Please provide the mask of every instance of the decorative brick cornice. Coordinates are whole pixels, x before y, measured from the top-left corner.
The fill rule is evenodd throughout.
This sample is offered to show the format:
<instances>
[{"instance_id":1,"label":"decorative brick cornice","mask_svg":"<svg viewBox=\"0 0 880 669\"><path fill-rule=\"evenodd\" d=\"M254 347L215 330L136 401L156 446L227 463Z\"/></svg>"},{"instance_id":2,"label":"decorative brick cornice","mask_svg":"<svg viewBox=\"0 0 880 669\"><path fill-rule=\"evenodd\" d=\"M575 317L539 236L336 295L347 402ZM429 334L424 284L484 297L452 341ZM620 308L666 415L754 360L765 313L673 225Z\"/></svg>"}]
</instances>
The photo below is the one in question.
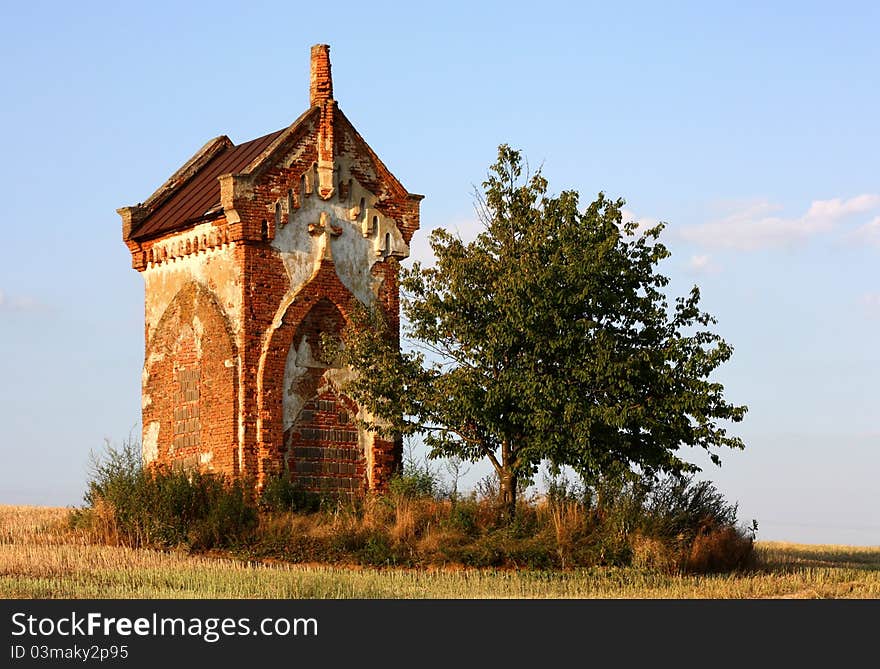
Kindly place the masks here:
<instances>
[{"instance_id":1,"label":"decorative brick cornice","mask_svg":"<svg viewBox=\"0 0 880 669\"><path fill-rule=\"evenodd\" d=\"M226 247L231 243L228 223L218 225L212 225L211 229L206 231L190 230L163 238L143 243L140 247L144 257L145 267L156 266L181 258L207 252Z\"/></svg>"}]
</instances>

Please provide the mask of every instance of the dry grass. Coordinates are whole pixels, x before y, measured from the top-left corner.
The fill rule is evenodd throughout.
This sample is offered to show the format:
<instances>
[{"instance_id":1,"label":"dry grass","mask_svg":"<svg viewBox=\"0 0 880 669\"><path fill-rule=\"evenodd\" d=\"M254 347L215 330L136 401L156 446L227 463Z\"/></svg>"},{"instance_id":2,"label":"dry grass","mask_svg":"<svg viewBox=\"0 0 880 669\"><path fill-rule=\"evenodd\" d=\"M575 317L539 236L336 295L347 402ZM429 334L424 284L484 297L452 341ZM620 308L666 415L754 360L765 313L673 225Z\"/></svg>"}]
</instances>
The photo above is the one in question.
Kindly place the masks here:
<instances>
[{"instance_id":1,"label":"dry grass","mask_svg":"<svg viewBox=\"0 0 880 669\"><path fill-rule=\"evenodd\" d=\"M680 565L682 561L681 551L671 549L668 543L654 537L637 534L630 539L633 551L633 565L638 568L659 570L668 573L675 571Z\"/></svg>"},{"instance_id":2,"label":"dry grass","mask_svg":"<svg viewBox=\"0 0 880 669\"><path fill-rule=\"evenodd\" d=\"M744 536L733 528L728 526L714 529L696 536L684 563L685 570L691 573L706 573L725 572L737 569L741 569L751 566L754 555L752 539Z\"/></svg>"},{"instance_id":3,"label":"dry grass","mask_svg":"<svg viewBox=\"0 0 880 669\"><path fill-rule=\"evenodd\" d=\"M543 505L538 507L539 512L549 512L555 533L557 548L561 566L565 569L571 561L573 551L578 539L586 532L586 519L579 504L569 500L564 500L557 503Z\"/></svg>"},{"instance_id":4,"label":"dry grass","mask_svg":"<svg viewBox=\"0 0 880 669\"><path fill-rule=\"evenodd\" d=\"M625 568L597 568L559 572L460 569L441 570L339 568L326 566L265 564L160 551L89 544L85 536L66 528L67 509L0 506L0 596L9 598L522 598L880 598L880 547L818 546L757 542L757 566L747 572L731 575L675 575L651 567L651 547L646 545L640 567ZM395 519L403 536L412 530L408 512ZM276 531L296 531L295 520L287 519ZM412 518L431 517L425 509ZM560 515L560 529L565 531L566 519ZM336 522L351 522L341 515Z\"/></svg>"}]
</instances>

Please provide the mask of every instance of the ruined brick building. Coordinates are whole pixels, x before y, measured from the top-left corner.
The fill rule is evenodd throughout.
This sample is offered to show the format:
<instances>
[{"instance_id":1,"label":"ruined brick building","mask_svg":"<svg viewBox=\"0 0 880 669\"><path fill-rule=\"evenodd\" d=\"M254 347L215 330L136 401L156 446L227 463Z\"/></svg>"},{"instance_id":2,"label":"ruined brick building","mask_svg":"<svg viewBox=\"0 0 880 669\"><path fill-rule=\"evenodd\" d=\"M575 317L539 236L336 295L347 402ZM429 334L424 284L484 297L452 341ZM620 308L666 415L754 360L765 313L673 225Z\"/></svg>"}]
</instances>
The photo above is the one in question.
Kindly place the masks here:
<instances>
[{"instance_id":1,"label":"ruined brick building","mask_svg":"<svg viewBox=\"0 0 880 669\"><path fill-rule=\"evenodd\" d=\"M395 328L399 321L397 260L408 256L410 239L418 228L420 195L410 194L388 170L334 101L328 45L311 48L310 107L289 127L235 146L226 135L210 140L141 205L120 208L124 241L145 281L145 354L142 383L143 460L245 476L260 483L282 471L305 490L351 494L383 487L401 459L400 444L358 427L359 407L339 391L339 383L350 371L336 367L319 353L322 333L337 333L349 317L354 301L379 303Z\"/></svg>"}]
</instances>

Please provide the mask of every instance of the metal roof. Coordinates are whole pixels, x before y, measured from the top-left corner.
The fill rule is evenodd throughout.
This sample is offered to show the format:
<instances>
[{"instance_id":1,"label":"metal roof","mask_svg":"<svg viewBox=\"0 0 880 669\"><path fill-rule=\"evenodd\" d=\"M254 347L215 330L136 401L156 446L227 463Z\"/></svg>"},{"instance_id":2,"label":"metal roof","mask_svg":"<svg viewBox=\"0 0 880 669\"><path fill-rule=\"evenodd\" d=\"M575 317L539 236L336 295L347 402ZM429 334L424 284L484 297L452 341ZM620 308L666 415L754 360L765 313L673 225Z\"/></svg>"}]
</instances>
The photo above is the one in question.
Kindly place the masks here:
<instances>
[{"instance_id":1,"label":"metal roof","mask_svg":"<svg viewBox=\"0 0 880 669\"><path fill-rule=\"evenodd\" d=\"M184 227L211 213L219 213L221 207L219 177L224 174L237 173L246 167L275 141L287 129L285 128L256 139L226 149L218 153L183 185L146 217L132 235L132 239L140 241Z\"/></svg>"}]
</instances>

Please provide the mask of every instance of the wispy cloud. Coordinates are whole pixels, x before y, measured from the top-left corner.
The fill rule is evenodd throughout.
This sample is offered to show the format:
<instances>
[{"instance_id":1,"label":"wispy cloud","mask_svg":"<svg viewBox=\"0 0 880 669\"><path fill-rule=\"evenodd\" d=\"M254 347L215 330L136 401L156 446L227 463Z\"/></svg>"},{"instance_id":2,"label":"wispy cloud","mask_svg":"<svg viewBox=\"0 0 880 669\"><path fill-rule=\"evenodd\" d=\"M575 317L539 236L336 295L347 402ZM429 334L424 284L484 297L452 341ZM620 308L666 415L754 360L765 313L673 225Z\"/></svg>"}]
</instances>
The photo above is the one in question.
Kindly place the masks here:
<instances>
[{"instance_id":1,"label":"wispy cloud","mask_svg":"<svg viewBox=\"0 0 880 669\"><path fill-rule=\"evenodd\" d=\"M698 254L691 256L687 263L686 268L689 272L696 274L714 274L721 270L719 266L709 254ZM621 211L623 223L634 222L638 225L634 234L638 235L642 233L646 230L657 226L660 222L658 219L650 217L640 217L629 209L623 208Z\"/></svg>"},{"instance_id":2,"label":"wispy cloud","mask_svg":"<svg viewBox=\"0 0 880 669\"><path fill-rule=\"evenodd\" d=\"M720 268L712 259L711 255L705 254L700 255L692 255L688 263L687 268L692 272L698 274L710 274L718 272Z\"/></svg>"},{"instance_id":3,"label":"wispy cloud","mask_svg":"<svg viewBox=\"0 0 880 669\"><path fill-rule=\"evenodd\" d=\"M830 232L842 221L850 217L880 209L880 194L863 194L847 199L814 200L805 213L794 218L777 215L781 208L768 201L759 201L732 212L720 219L702 224L679 228L678 235L685 240L709 248L725 248L737 250L753 250L795 246L817 235ZM880 223L876 223L877 233L880 242Z\"/></svg>"},{"instance_id":4,"label":"wispy cloud","mask_svg":"<svg viewBox=\"0 0 880 669\"><path fill-rule=\"evenodd\" d=\"M863 307L868 314L872 316L880 317L880 292L870 292L862 295L860 301Z\"/></svg>"},{"instance_id":5,"label":"wispy cloud","mask_svg":"<svg viewBox=\"0 0 880 669\"><path fill-rule=\"evenodd\" d=\"M7 311L28 311L40 309L42 305L39 304L36 300L29 296L9 296L0 288L0 312Z\"/></svg>"},{"instance_id":6,"label":"wispy cloud","mask_svg":"<svg viewBox=\"0 0 880 669\"><path fill-rule=\"evenodd\" d=\"M856 229L853 234L853 238L859 243L863 243L873 245L880 246L880 215L872 220Z\"/></svg>"}]
</instances>

